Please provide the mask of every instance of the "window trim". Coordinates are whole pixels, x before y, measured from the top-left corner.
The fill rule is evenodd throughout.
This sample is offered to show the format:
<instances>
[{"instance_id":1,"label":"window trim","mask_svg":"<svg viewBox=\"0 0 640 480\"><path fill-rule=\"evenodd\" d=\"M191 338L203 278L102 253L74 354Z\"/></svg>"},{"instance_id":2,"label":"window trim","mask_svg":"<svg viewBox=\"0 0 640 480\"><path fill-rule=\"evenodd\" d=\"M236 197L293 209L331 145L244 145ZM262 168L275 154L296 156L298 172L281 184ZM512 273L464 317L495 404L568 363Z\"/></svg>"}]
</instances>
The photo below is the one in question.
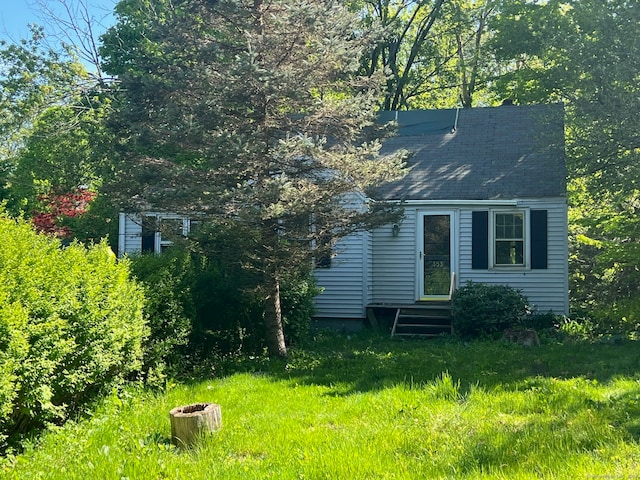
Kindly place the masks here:
<instances>
[{"instance_id":1,"label":"window trim","mask_svg":"<svg viewBox=\"0 0 640 480\"><path fill-rule=\"evenodd\" d=\"M144 213L143 216L151 220L155 223L154 227L160 227L163 220L182 220L182 237L188 237L191 228L189 216L176 214L164 213ZM153 235L153 254L162 254L165 249L173 244L174 242L168 239L162 237L161 229L153 228L151 235Z\"/></svg>"},{"instance_id":2,"label":"window trim","mask_svg":"<svg viewBox=\"0 0 640 480\"><path fill-rule=\"evenodd\" d=\"M489 245L488 252L488 265L489 269L500 270L530 270L531 245L530 230L530 210L527 208L513 209L515 208L505 209L489 209L488 241ZM496 243L498 240L496 237L496 218L498 214L509 214L522 215L523 219L523 264L500 264L496 263Z\"/></svg>"}]
</instances>

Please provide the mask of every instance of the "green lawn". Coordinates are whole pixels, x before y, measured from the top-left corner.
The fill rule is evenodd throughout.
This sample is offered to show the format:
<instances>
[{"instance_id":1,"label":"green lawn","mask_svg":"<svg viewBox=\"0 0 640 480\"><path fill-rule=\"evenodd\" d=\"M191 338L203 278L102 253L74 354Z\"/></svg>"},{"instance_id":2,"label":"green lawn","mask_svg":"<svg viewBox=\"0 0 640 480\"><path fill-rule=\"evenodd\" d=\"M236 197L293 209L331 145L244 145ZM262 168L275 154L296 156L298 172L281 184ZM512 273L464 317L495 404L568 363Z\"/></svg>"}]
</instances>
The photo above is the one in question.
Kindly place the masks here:
<instances>
[{"instance_id":1,"label":"green lawn","mask_svg":"<svg viewBox=\"0 0 640 480\"><path fill-rule=\"evenodd\" d=\"M303 349L293 349L289 361L248 358L224 366L227 373L216 378L171 384L161 394L132 389L105 398L93 416L51 431L20 455L0 462L0 479L284 479L559 478L640 478L640 344L549 344L530 349L493 342L464 343L443 340L409 341L361 335L351 337L325 336ZM190 450L175 449L170 443L169 411L175 406L208 401L222 405L223 429L203 439L197 448Z\"/></svg>"}]
</instances>

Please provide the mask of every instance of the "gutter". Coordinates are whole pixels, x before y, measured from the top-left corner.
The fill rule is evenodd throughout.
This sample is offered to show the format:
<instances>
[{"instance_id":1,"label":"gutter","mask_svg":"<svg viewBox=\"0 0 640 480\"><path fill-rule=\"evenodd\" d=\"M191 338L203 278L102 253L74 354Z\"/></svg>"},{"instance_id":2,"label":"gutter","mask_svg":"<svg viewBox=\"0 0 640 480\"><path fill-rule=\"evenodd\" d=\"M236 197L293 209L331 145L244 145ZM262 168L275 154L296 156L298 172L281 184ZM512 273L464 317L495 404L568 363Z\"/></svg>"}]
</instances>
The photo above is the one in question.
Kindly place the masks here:
<instances>
[{"instance_id":1,"label":"gutter","mask_svg":"<svg viewBox=\"0 0 640 480\"><path fill-rule=\"evenodd\" d=\"M383 202L390 203L394 203L400 205L425 205L432 206L430 205L439 206L472 206L476 205L481 206L489 205L498 206L517 206L523 201L519 199L500 200L495 200L388 200Z\"/></svg>"}]
</instances>

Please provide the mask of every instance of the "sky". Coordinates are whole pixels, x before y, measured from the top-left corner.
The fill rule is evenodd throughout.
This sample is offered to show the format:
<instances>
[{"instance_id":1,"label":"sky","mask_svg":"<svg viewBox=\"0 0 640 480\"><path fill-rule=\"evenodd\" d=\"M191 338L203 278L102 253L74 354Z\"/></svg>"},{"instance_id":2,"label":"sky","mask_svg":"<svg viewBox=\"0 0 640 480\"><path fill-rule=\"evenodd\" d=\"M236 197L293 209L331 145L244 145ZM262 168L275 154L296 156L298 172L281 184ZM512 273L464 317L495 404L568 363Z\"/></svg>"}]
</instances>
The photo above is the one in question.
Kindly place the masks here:
<instances>
[{"instance_id":1,"label":"sky","mask_svg":"<svg viewBox=\"0 0 640 480\"><path fill-rule=\"evenodd\" d=\"M113 21L112 11L118 0L0 0L0 38L10 41L17 41L22 38L29 38L29 31L28 24L35 23L47 28L47 21L44 16L41 5L45 5L53 11L62 15L61 4L65 4L72 7L86 4L89 9L89 15L93 20L94 30L100 35Z\"/></svg>"}]
</instances>

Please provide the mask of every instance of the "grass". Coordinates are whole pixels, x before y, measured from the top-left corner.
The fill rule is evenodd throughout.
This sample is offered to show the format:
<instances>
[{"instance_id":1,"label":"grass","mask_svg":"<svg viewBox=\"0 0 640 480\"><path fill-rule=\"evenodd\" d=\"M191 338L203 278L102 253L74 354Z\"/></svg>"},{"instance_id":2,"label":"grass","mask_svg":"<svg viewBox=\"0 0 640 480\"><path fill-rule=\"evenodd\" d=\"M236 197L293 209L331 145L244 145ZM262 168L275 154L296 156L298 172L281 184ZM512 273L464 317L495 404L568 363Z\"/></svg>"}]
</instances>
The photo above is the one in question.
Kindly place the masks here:
<instances>
[{"instance_id":1,"label":"grass","mask_svg":"<svg viewBox=\"0 0 640 480\"><path fill-rule=\"evenodd\" d=\"M493 342L466 343L445 340L407 341L360 335L354 337L325 336L303 349L294 350L287 361L248 357L225 366L225 376L171 384L161 393L132 388L113 393L102 401L91 416L52 430L18 456L0 460L0 478L15 479L399 479L447 478L456 479L527 479L640 478L640 345L631 341L620 344L548 344L530 349ZM168 411L175 406L207 401L222 405L223 428L188 451L171 446Z\"/></svg>"}]
</instances>

